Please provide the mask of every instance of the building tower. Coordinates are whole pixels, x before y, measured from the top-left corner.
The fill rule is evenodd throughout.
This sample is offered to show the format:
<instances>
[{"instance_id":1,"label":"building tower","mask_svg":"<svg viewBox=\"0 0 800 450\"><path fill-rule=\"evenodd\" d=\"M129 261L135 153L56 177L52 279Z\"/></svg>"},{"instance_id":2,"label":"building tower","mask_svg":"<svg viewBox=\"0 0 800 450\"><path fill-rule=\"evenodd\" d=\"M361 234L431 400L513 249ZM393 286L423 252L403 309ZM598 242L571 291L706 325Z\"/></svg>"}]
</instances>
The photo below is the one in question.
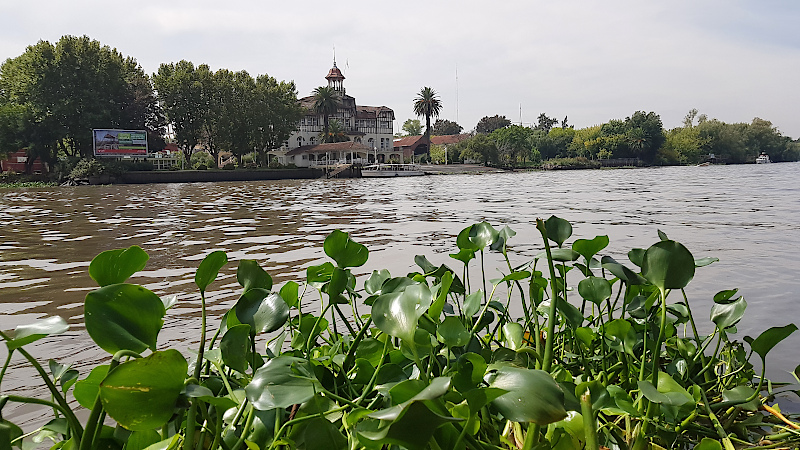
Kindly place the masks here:
<instances>
[{"instance_id":1,"label":"building tower","mask_svg":"<svg viewBox=\"0 0 800 450\"><path fill-rule=\"evenodd\" d=\"M345 92L343 85L343 81L345 78L336 64L335 57L334 59L333 66L325 78L328 80L328 86L333 88L342 96L344 96Z\"/></svg>"}]
</instances>

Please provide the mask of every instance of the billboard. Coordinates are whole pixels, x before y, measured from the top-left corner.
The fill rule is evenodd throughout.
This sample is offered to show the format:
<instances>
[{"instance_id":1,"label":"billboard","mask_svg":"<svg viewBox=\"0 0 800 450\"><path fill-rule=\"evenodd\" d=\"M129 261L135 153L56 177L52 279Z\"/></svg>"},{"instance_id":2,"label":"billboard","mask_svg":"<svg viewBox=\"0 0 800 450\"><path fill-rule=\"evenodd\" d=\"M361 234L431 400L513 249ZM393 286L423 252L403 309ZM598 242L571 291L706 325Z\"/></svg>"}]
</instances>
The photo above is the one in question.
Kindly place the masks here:
<instances>
[{"instance_id":1,"label":"billboard","mask_svg":"<svg viewBox=\"0 0 800 450\"><path fill-rule=\"evenodd\" d=\"M93 129L94 156L146 156L148 148L147 141L147 132L142 130Z\"/></svg>"}]
</instances>

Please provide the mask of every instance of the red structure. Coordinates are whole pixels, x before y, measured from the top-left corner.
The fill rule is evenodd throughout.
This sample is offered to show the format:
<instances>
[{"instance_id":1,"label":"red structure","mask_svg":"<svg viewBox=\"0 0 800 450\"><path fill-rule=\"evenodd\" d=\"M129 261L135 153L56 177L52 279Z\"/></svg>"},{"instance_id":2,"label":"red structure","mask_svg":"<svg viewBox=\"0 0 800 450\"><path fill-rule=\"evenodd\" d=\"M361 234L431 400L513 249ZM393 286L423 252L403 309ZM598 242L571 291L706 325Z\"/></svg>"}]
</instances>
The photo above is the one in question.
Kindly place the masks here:
<instances>
[{"instance_id":1,"label":"red structure","mask_svg":"<svg viewBox=\"0 0 800 450\"><path fill-rule=\"evenodd\" d=\"M29 174L34 173L40 173L44 172L44 165L38 158L31 163L28 168L28 157L24 149L8 155L7 159L0 161L1 172L12 171L19 173L25 173Z\"/></svg>"}]
</instances>

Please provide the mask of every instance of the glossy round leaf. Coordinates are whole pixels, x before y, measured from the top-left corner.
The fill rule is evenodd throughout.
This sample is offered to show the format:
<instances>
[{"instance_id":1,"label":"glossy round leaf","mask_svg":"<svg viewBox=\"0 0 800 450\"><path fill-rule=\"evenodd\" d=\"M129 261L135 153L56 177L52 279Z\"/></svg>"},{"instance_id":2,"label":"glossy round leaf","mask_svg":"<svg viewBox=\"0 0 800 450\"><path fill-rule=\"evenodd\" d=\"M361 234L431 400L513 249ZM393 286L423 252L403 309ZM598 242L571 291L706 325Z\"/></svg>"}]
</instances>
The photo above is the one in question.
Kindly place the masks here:
<instances>
[{"instance_id":1,"label":"glossy round leaf","mask_svg":"<svg viewBox=\"0 0 800 450\"><path fill-rule=\"evenodd\" d=\"M365 289L367 293L371 295L380 293L383 285L391 276L388 270L383 269L381 270L374 270L369 278L365 281Z\"/></svg>"},{"instance_id":2,"label":"glossy round leaf","mask_svg":"<svg viewBox=\"0 0 800 450\"><path fill-rule=\"evenodd\" d=\"M734 325L740 321L744 314L747 304L743 297L739 297L736 301L724 304L716 303L711 307L710 317L711 321L717 325L720 329L724 329Z\"/></svg>"},{"instance_id":3,"label":"glossy round leaf","mask_svg":"<svg viewBox=\"0 0 800 450\"><path fill-rule=\"evenodd\" d=\"M350 267L359 267L367 263L369 252L366 247L351 240L348 234L338 230L334 230L331 234L326 237L323 246L325 253L335 261L339 267L343 268Z\"/></svg>"},{"instance_id":4,"label":"glossy round leaf","mask_svg":"<svg viewBox=\"0 0 800 450\"><path fill-rule=\"evenodd\" d=\"M102 287L113 284L124 283L130 276L144 268L149 258L146 252L137 246L132 246L126 249L118 249L105 251L96 256L91 262L89 266L89 276Z\"/></svg>"},{"instance_id":5,"label":"glossy round leaf","mask_svg":"<svg viewBox=\"0 0 800 450\"><path fill-rule=\"evenodd\" d=\"M663 292L668 289L683 289L692 279L695 272L695 265L693 256L683 245L675 241L668 240L659 242L647 249L642 262L642 275L649 281Z\"/></svg>"},{"instance_id":6,"label":"glossy round leaf","mask_svg":"<svg viewBox=\"0 0 800 450\"><path fill-rule=\"evenodd\" d=\"M84 379L76 382L73 394L78 403L85 408L90 409L92 408L98 395L100 383L102 382L108 373L109 365L101 365L92 369L89 375Z\"/></svg>"},{"instance_id":7,"label":"glossy round leaf","mask_svg":"<svg viewBox=\"0 0 800 450\"><path fill-rule=\"evenodd\" d=\"M293 307L297 307L299 304L299 284L293 281L289 281L280 289L279 293L280 297L285 301L288 306Z\"/></svg>"},{"instance_id":8,"label":"glossy round leaf","mask_svg":"<svg viewBox=\"0 0 800 450\"><path fill-rule=\"evenodd\" d=\"M544 223L546 230L548 239L553 240L560 248L566 240L572 235L572 225L567 220L554 216L550 216Z\"/></svg>"},{"instance_id":9,"label":"glossy round leaf","mask_svg":"<svg viewBox=\"0 0 800 450\"><path fill-rule=\"evenodd\" d=\"M53 316L38 321L31 324L21 325L16 328L13 335L13 339L5 343L8 347L9 351L23 346L38 340L52 334L60 334L66 332L70 326L60 316Z\"/></svg>"},{"instance_id":10,"label":"glossy round leaf","mask_svg":"<svg viewBox=\"0 0 800 450\"><path fill-rule=\"evenodd\" d=\"M460 356L456 363L457 372L453 375L452 380L454 387L460 392L465 393L479 386L482 382L487 369L487 364L483 357L475 353L469 352Z\"/></svg>"},{"instance_id":11,"label":"glossy round leaf","mask_svg":"<svg viewBox=\"0 0 800 450\"><path fill-rule=\"evenodd\" d=\"M248 354L251 352L250 337L251 326L247 324L242 324L231 327L227 330L221 339L219 347L222 359L227 366L241 373L245 373L248 366Z\"/></svg>"},{"instance_id":12,"label":"glossy round leaf","mask_svg":"<svg viewBox=\"0 0 800 450\"><path fill-rule=\"evenodd\" d=\"M509 322L502 326L503 337L507 347L513 350L517 350L524 346L523 328L521 324L514 322Z\"/></svg>"},{"instance_id":13,"label":"glossy round leaf","mask_svg":"<svg viewBox=\"0 0 800 450\"><path fill-rule=\"evenodd\" d=\"M289 308L285 301L277 294L273 293L261 288L255 288L246 292L240 297L235 306L235 311L236 317L242 324L247 324L252 328L251 332L255 333L270 332L277 330L285 324L289 316Z\"/></svg>"},{"instance_id":14,"label":"glossy round leaf","mask_svg":"<svg viewBox=\"0 0 800 450\"><path fill-rule=\"evenodd\" d=\"M270 275L254 260L240 260L237 270L237 281L244 289L244 293L254 288L259 288L267 290L272 289L273 281Z\"/></svg>"},{"instance_id":15,"label":"glossy round leaf","mask_svg":"<svg viewBox=\"0 0 800 450\"><path fill-rule=\"evenodd\" d=\"M798 330L797 326L793 324L790 324L783 327L771 327L760 334L755 340L749 339L745 339L750 345L753 351L759 355L764 360L769 352L780 342L796 331Z\"/></svg>"},{"instance_id":16,"label":"glossy round leaf","mask_svg":"<svg viewBox=\"0 0 800 450\"><path fill-rule=\"evenodd\" d=\"M201 292L205 292L207 288L217 277L220 269L227 263L227 255L222 251L214 251L205 257L199 266L195 274L195 283Z\"/></svg>"},{"instance_id":17,"label":"glossy round leaf","mask_svg":"<svg viewBox=\"0 0 800 450\"><path fill-rule=\"evenodd\" d=\"M542 426L561 420L567 416L564 404L564 393L561 388L548 373L540 370L525 369L506 365L492 365L486 379L490 387L502 389L509 391L494 400L493 404L506 419L516 422L532 422Z\"/></svg>"},{"instance_id":18,"label":"glossy round leaf","mask_svg":"<svg viewBox=\"0 0 800 450\"><path fill-rule=\"evenodd\" d=\"M491 245L498 237L498 231L495 229L488 223L484 221L474 225L470 228L469 235L469 239L480 251Z\"/></svg>"},{"instance_id":19,"label":"glossy round leaf","mask_svg":"<svg viewBox=\"0 0 800 450\"><path fill-rule=\"evenodd\" d=\"M597 236L591 240L581 239L577 239L572 245L572 249L582 255L587 261L591 261L592 257L607 247L609 243L609 238L605 235L601 236Z\"/></svg>"},{"instance_id":20,"label":"glossy round leaf","mask_svg":"<svg viewBox=\"0 0 800 450\"><path fill-rule=\"evenodd\" d=\"M87 294L84 306L84 314L86 330L95 343L106 351L112 354L124 349L140 353L149 348L155 352L158 334L163 324L163 318L166 313L163 303L157 295L141 286L128 284L115 284L100 288Z\"/></svg>"},{"instance_id":21,"label":"glossy round leaf","mask_svg":"<svg viewBox=\"0 0 800 450\"><path fill-rule=\"evenodd\" d=\"M474 252L480 250L480 247L476 244L470 239L471 230L474 225L465 228L458 234L456 242L459 249L463 252L464 250Z\"/></svg>"},{"instance_id":22,"label":"glossy round leaf","mask_svg":"<svg viewBox=\"0 0 800 450\"><path fill-rule=\"evenodd\" d=\"M592 303L599 304L610 297L612 293L611 284L606 279L598 277L589 277L580 281L578 285L578 291L582 298Z\"/></svg>"},{"instance_id":23,"label":"glossy round leaf","mask_svg":"<svg viewBox=\"0 0 800 450\"><path fill-rule=\"evenodd\" d=\"M481 289L466 296L464 300L464 312L465 316L470 317L474 316L480 309L482 298L483 300L483 292Z\"/></svg>"},{"instance_id":24,"label":"glossy round leaf","mask_svg":"<svg viewBox=\"0 0 800 450\"><path fill-rule=\"evenodd\" d=\"M466 345L469 341L471 335L457 316L449 316L444 319L437 329L437 336L440 342L444 343L447 347L460 347Z\"/></svg>"},{"instance_id":25,"label":"glossy round leaf","mask_svg":"<svg viewBox=\"0 0 800 450\"><path fill-rule=\"evenodd\" d=\"M323 417L310 420L303 429L301 439L298 440L298 447L307 450L346 450L348 442L346 437L340 432L338 427L333 425L330 421Z\"/></svg>"},{"instance_id":26,"label":"glossy round leaf","mask_svg":"<svg viewBox=\"0 0 800 450\"><path fill-rule=\"evenodd\" d=\"M245 391L247 398L256 409L265 411L277 408L286 408L296 404L301 404L312 398L317 390L317 382L310 367L309 362L304 359L286 356L279 356L269 361L256 371L251 382L246 386Z\"/></svg>"},{"instance_id":27,"label":"glossy round leaf","mask_svg":"<svg viewBox=\"0 0 800 450\"><path fill-rule=\"evenodd\" d=\"M100 397L106 413L124 427L133 431L146 430L161 427L172 417L177 400L183 388L188 368L187 362L177 350L170 350L155 352L147 357L133 360L121 364L108 374L100 385Z\"/></svg>"},{"instance_id":28,"label":"glossy round leaf","mask_svg":"<svg viewBox=\"0 0 800 450\"><path fill-rule=\"evenodd\" d=\"M413 341L419 318L425 313L432 302L432 296L427 286L420 284L408 286L402 291L379 296L375 301L372 307L372 316L376 326L382 331L392 336L400 338L408 342Z\"/></svg>"}]
</instances>

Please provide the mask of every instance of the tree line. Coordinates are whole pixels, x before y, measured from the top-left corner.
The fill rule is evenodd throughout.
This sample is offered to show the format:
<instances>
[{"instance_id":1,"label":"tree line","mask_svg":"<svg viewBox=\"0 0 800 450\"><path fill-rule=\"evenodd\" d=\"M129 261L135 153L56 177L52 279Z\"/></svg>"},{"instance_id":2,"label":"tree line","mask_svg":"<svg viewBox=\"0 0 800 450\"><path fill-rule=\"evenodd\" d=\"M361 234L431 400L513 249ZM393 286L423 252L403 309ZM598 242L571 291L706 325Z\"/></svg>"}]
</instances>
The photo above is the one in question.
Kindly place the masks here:
<instances>
[{"instance_id":1,"label":"tree line","mask_svg":"<svg viewBox=\"0 0 800 450\"><path fill-rule=\"evenodd\" d=\"M172 137L187 161L198 146L212 154L215 162L221 150L231 151L240 161L244 153L256 152L262 164L266 162L266 151L277 148L287 139L302 116L294 83L277 80L267 75L252 76L245 71L233 72L223 68L214 72L206 64L195 65L188 61L164 64L152 76L145 73L136 60L87 37L64 36L54 44L44 41L28 47L22 55L8 59L0 65L0 156L26 148L30 161L39 158L51 168L63 157L93 157L91 129L147 129L150 150L161 150L165 144L165 136Z\"/></svg>"},{"instance_id":2,"label":"tree line","mask_svg":"<svg viewBox=\"0 0 800 450\"><path fill-rule=\"evenodd\" d=\"M485 116L479 121L469 137L447 148L447 161L472 160L494 165L523 166L556 159L573 159L600 160L628 158L655 165L696 164L710 161L732 163L752 163L761 152L766 152L773 161L800 161L800 141L783 135L771 122L757 117L748 123L728 123L707 117L693 108L686 116L681 126L668 130L664 129L660 116L654 112L637 111L623 119L613 119L603 124L577 129L568 123L568 116L561 121L541 113L535 124L528 126L514 124L503 115ZM444 161L443 148L432 148L432 159ZM416 129L416 121L408 120L402 129L409 134ZM432 135L456 134L461 131L439 132L434 124ZM440 119L435 123L445 122Z\"/></svg>"}]
</instances>

